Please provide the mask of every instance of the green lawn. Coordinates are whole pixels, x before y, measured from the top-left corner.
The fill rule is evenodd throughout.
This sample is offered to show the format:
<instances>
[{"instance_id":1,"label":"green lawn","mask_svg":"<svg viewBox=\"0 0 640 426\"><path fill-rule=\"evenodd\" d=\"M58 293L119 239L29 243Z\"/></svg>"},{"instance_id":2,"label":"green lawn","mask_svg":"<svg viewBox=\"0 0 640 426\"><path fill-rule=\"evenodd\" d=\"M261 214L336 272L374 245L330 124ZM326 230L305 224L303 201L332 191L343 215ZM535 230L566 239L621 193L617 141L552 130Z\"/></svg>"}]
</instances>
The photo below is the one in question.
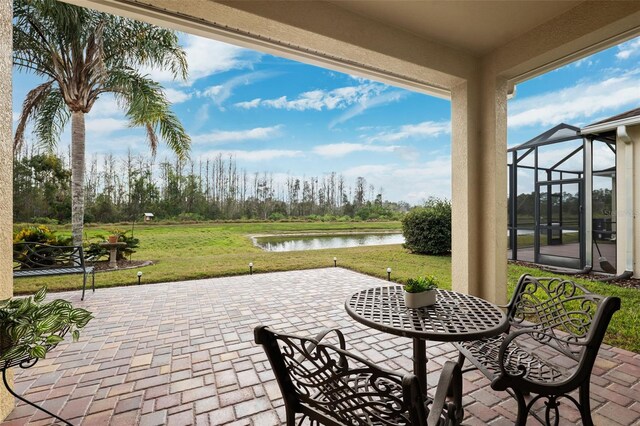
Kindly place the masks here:
<instances>
[{"instance_id":1,"label":"green lawn","mask_svg":"<svg viewBox=\"0 0 640 426\"><path fill-rule=\"evenodd\" d=\"M161 225L136 225L135 236L140 239L140 247L133 260L154 260L154 265L143 268L143 283L169 282L249 273L248 262L254 263L254 273L328 267L333 265L333 256L338 257L338 266L386 279L386 267L392 267L392 280L400 282L419 275L432 274L440 279L444 288L451 288L451 261L449 257L413 255L399 245L393 245L291 252L270 253L253 246L249 236L258 234L339 232L400 230L400 222L318 222L258 223L217 223ZM640 292L607 284L577 280L596 293L621 296L623 309L615 314L606 339L607 343L640 353L640 324L638 311L640 307ZM78 289L81 285L81 277L76 275L31 279L18 279L14 281L15 294L33 293L44 283L52 291ZM96 287L102 287L137 284L136 269L100 273L96 274ZM513 291L513 287L521 274L551 275L538 270L510 264L509 269L509 292ZM86 231L89 236L100 234L106 235L113 226L87 227ZM64 227L59 232L69 232Z\"/></svg>"}]
</instances>

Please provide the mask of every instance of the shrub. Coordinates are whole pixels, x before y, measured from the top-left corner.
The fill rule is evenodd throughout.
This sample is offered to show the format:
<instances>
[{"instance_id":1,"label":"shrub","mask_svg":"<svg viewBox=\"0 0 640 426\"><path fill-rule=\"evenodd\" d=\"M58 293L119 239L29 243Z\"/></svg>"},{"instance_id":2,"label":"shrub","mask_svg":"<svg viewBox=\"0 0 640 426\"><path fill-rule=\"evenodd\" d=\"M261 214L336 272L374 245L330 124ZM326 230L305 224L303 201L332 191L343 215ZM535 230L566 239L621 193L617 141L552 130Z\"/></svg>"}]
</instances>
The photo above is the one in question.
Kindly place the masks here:
<instances>
[{"instance_id":1,"label":"shrub","mask_svg":"<svg viewBox=\"0 0 640 426\"><path fill-rule=\"evenodd\" d=\"M54 218L44 217L33 217L31 220L32 223L40 224L53 225L58 225L59 221L58 220Z\"/></svg>"},{"instance_id":2,"label":"shrub","mask_svg":"<svg viewBox=\"0 0 640 426\"><path fill-rule=\"evenodd\" d=\"M46 225L39 225L37 226L28 226L23 228L13 236L13 243L26 242L44 243L46 244L63 246L70 245L72 241L71 236L64 236L56 235L55 231L50 230Z\"/></svg>"},{"instance_id":3,"label":"shrub","mask_svg":"<svg viewBox=\"0 0 640 426\"><path fill-rule=\"evenodd\" d=\"M431 199L422 207L414 208L403 217L402 222L403 234L405 238L405 242L404 246L413 252L418 253L432 255L445 255L451 253L451 204L449 200Z\"/></svg>"},{"instance_id":4,"label":"shrub","mask_svg":"<svg viewBox=\"0 0 640 426\"><path fill-rule=\"evenodd\" d=\"M272 221L281 221L285 219L285 217L282 213L276 212L269 214L269 220Z\"/></svg>"},{"instance_id":5,"label":"shrub","mask_svg":"<svg viewBox=\"0 0 640 426\"><path fill-rule=\"evenodd\" d=\"M183 212L185 213L180 213L175 219L182 222L192 222L190 221L197 222L203 221L205 220L204 216L201 215L197 213L187 212Z\"/></svg>"}]
</instances>

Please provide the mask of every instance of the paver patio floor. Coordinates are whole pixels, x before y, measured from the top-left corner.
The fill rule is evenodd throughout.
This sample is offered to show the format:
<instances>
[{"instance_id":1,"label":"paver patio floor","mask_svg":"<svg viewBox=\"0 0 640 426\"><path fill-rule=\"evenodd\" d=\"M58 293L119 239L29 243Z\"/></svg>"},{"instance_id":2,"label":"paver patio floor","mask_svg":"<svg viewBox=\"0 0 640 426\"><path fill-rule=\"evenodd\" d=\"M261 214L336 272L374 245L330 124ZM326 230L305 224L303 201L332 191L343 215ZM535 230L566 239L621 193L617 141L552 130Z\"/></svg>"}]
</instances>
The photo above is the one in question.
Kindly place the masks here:
<instances>
[{"instance_id":1,"label":"paver patio floor","mask_svg":"<svg viewBox=\"0 0 640 426\"><path fill-rule=\"evenodd\" d=\"M412 369L410 340L375 331L355 322L346 314L343 304L348 295L360 289L388 284L382 280L339 268L321 269L104 289L99 289L81 302L79 291L54 294L95 313L78 343L63 342L32 369L15 371L17 391L75 424L98 425L189 425L280 425L284 420L281 396L262 350L253 343L253 327L259 324L267 324L278 330L311 336L322 327L338 327L345 333L349 349L389 368L404 372ZM640 355L604 345L592 376L592 406L594 421L601 425L640 425ZM515 419L516 404L507 394L491 390L486 379L474 372L465 375L465 424L511 425ZM443 361L458 358L451 344L428 342L429 362L429 384L435 385ZM52 419L26 405L18 404L3 425L50 424ZM577 409L562 403L563 424L579 424Z\"/></svg>"}]
</instances>

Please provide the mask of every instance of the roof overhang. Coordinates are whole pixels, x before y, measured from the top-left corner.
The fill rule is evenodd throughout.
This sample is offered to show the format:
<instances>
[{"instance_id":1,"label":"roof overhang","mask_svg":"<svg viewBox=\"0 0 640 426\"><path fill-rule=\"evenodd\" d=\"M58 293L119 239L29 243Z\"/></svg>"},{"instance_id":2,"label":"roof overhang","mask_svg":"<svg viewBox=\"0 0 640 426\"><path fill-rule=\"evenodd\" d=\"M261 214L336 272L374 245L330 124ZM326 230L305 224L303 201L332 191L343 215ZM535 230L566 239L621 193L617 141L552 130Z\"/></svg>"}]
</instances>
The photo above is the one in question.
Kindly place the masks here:
<instances>
[{"instance_id":1,"label":"roof overhang","mask_svg":"<svg viewBox=\"0 0 640 426\"><path fill-rule=\"evenodd\" d=\"M640 2L625 0L613 2L573 0L558 2L524 0L515 2L463 0L459 1L351 0L320 1L190 0L63 0L68 2L130 17L277 55L385 82L440 97L449 97L452 90L478 76L478 71L485 69L507 81L510 93L514 84L594 53L640 34Z\"/></svg>"},{"instance_id":2,"label":"roof overhang","mask_svg":"<svg viewBox=\"0 0 640 426\"><path fill-rule=\"evenodd\" d=\"M587 126L581 129L580 133L583 135L588 135L605 133L615 131L618 127L623 126L635 126L640 125L640 114L639 116L629 117L618 120L608 122L604 123Z\"/></svg>"}]
</instances>

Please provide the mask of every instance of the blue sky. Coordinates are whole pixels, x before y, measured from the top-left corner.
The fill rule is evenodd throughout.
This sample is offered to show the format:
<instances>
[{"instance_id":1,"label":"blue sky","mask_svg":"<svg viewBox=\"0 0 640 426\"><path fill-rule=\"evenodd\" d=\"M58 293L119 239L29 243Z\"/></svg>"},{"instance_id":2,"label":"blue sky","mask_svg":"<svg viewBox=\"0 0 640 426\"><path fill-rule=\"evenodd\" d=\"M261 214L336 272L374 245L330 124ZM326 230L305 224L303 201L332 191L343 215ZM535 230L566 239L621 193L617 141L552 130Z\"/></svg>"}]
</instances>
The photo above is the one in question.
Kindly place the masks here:
<instances>
[{"instance_id":1,"label":"blue sky","mask_svg":"<svg viewBox=\"0 0 640 426\"><path fill-rule=\"evenodd\" d=\"M343 174L349 183L362 176L377 189L382 188L385 199L418 203L430 196L450 197L450 102L376 82L190 35L181 35L180 40L187 53L191 77L185 82L174 82L168 73L157 70L146 71L163 84L177 114L192 138L192 159L196 161L221 154L235 156L239 166L250 172L272 172L276 180L282 181L287 176L319 176L334 171ZM508 102L509 114L508 145L520 144L562 121L579 126L640 106L640 37L518 85L516 96ZM130 127L111 96L102 96L87 117L87 156L125 155L128 149L135 154L149 154L144 131ZM14 120L27 92L37 84L38 78L15 72L14 77ZM66 152L70 137L68 128L61 138L59 149ZM171 152L161 146L156 159L172 158Z\"/></svg>"}]
</instances>

